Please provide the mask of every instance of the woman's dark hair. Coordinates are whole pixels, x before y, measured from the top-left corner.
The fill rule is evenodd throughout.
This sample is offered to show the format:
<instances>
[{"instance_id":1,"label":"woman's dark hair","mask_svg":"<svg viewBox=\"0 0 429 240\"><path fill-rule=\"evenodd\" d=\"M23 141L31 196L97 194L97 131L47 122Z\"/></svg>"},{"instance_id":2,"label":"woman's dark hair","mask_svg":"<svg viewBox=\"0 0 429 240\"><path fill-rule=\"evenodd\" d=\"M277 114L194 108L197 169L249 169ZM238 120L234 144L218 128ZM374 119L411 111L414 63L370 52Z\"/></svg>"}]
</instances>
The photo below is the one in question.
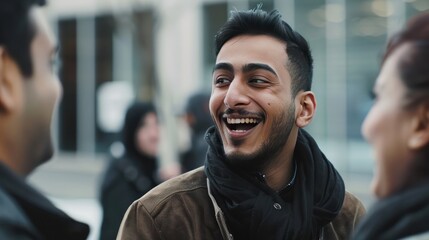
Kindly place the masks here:
<instances>
[{"instance_id":1,"label":"woman's dark hair","mask_svg":"<svg viewBox=\"0 0 429 240\"><path fill-rule=\"evenodd\" d=\"M218 32L215 37L215 52L216 57L224 44L229 40L240 35L269 35L285 42L285 50L288 56L288 62L284 64L286 65L289 71L292 79L292 91L294 96L301 90L307 91L311 89L313 69L313 61L307 41L298 33L291 28L286 22L282 20L282 16L278 11L274 10L269 13L261 9L259 5L256 9L245 11L236 11L232 12L231 16Z\"/></svg>"},{"instance_id":2,"label":"woman's dark hair","mask_svg":"<svg viewBox=\"0 0 429 240\"><path fill-rule=\"evenodd\" d=\"M406 44L410 46L408 52L399 60L398 69L400 78L407 90L406 101L406 106L408 107L415 106L417 102L429 100L429 12L424 12L410 19L404 29L391 37L387 45L383 58L382 64L384 64L387 58L400 47Z\"/></svg>"},{"instance_id":3,"label":"woman's dark hair","mask_svg":"<svg viewBox=\"0 0 429 240\"><path fill-rule=\"evenodd\" d=\"M0 46L4 47L9 55L15 60L21 71L24 76L28 77L32 75L32 65L30 47L35 34L35 29L29 18L29 10L33 5L40 6L45 5L45 0L0 0Z\"/></svg>"},{"instance_id":4,"label":"woman's dark hair","mask_svg":"<svg viewBox=\"0 0 429 240\"><path fill-rule=\"evenodd\" d=\"M131 104L127 110L124 121L122 132L122 140L127 153L132 155L137 156L141 155L140 151L137 150L136 141L136 137L137 131L141 124L141 120L149 113L156 113L155 107L152 103L146 102L136 102Z\"/></svg>"}]
</instances>

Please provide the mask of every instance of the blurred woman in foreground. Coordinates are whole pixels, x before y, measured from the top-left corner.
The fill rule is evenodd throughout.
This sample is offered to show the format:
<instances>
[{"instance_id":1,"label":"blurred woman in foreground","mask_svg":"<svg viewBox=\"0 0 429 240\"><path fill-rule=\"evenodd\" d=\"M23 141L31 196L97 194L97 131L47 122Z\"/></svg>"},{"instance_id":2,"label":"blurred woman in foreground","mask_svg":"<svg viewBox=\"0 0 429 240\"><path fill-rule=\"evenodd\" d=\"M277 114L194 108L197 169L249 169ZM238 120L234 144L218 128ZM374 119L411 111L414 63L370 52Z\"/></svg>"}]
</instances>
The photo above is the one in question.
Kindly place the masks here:
<instances>
[{"instance_id":1,"label":"blurred woman in foreground","mask_svg":"<svg viewBox=\"0 0 429 240\"><path fill-rule=\"evenodd\" d=\"M362 133L374 149L377 168L372 182L372 190L378 200L370 210L362 221L355 233L354 239L396 239L410 237L414 239L429 239L429 85L429 11L411 19L403 30L389 40L382 62L382 67L374 87L375 102L362 127Z\"/></svg>"}]
</instances>

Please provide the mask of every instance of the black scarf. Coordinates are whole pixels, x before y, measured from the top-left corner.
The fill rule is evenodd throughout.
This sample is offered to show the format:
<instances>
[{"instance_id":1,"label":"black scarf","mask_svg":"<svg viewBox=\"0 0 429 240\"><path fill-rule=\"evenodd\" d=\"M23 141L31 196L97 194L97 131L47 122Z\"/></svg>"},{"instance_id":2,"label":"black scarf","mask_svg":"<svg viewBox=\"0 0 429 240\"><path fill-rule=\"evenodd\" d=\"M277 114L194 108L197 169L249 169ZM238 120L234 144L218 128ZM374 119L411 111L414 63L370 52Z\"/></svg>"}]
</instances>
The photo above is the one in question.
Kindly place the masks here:
<instances>
[{"instance_id":1,"label":"black scarf","mask_svg":"<svg viewBox=\"0 0 429 240\"><path fill-rule=\"evenodd\" d=\"M344 184L342 178L320 150L312 137L302 129L300 129L293 159L297 162L297 174L293 189L292 200L287 202L279 196L276 192L260 181L251 173L233 169L225 163L225 155L220 137L214 127L208 130L206 137L209 144L209 148L205 165L205 171L209 179L212 193L225 215L228 226L235 239L282 239L294 240L319 239L321 228L335 218L341 209L345 194Z\"/></svg>"},{"instance_id":2,"label":"black scarf","mask_svg":"<svg viewBox=\"0 0 429 240\"><path fill-rule=\"evenodd\" d=\"M353 239L360 240L372 239L385 240L389 240L398 239L417 234L429 231L429 225L427 221L429 218L429 182L427 182L404 192L396 195L379 201L373 205L364 218L358 226Z\"/></svg>"}]
</instances>

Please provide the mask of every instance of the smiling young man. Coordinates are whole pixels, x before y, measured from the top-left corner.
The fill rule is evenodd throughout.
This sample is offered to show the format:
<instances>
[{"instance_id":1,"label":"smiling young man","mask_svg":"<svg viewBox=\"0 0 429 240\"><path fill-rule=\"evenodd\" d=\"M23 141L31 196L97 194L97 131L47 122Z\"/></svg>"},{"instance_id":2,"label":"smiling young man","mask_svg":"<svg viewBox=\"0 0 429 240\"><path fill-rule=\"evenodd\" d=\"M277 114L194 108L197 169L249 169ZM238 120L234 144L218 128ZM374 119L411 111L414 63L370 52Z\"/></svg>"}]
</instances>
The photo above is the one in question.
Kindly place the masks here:
<instances>
[{"instance_id":1,"label":"smiling young man","mask_svg":"<svg viewBox=\"0 0 429 240\"><path fill-rule=\"evenodd\" d=\"M49 200L25 182L25 177L38 166L52 157L53 153L53 147L51 141L51 121L53 112L61 95L61 86L53 66L57 48L53 35L38 6L44 5L44 0L0 0L0 7L0 239L86 239L89 232L88 225L75 221L53 205Z\"/></svg>"},{"instance_id":2,"label":"smiling young man","mask_svg":"<svg viewBox=\"0 0 429 240\"><path fill-rule=\"evenodd\" d=\"M312 57L306 40L285 23L277 11L268 13L260 9L234 12L232 16L219 31L215 40L216 62L213 73L212 90L209 106L216 127L208 128L206 136L209 146L204 167L185 174L159 186L134 203L128 210L123 220L118 239L347 239L364 212L363 206L359 200L345 190L342 178L320 150L312 137L302 129L310 123L315 112L316 104L315 95L311 92L312 66Z\"/></svg>"}]
</instances>

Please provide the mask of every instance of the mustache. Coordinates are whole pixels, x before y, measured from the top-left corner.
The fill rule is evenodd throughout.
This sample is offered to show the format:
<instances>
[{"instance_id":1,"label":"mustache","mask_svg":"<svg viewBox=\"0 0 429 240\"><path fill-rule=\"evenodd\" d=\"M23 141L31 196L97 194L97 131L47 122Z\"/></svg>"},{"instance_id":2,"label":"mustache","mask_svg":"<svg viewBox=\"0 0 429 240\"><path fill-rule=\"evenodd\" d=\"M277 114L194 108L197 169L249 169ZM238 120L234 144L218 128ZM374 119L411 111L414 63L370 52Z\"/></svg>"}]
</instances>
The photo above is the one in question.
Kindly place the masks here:
<instances>
[{"instance_id":1,"label":"mustache","mask_svg":"<svg viewBox=\"0 0 429 240\"><path fill-rule=\"evenodd\" d=\"M242 109L235 109L227 108L222 115L226 115L235 114L245 116L257 116L262 119L264 118L264 114L257 112L250 112L246 110Z\"/></svg>"}]
</instances>

